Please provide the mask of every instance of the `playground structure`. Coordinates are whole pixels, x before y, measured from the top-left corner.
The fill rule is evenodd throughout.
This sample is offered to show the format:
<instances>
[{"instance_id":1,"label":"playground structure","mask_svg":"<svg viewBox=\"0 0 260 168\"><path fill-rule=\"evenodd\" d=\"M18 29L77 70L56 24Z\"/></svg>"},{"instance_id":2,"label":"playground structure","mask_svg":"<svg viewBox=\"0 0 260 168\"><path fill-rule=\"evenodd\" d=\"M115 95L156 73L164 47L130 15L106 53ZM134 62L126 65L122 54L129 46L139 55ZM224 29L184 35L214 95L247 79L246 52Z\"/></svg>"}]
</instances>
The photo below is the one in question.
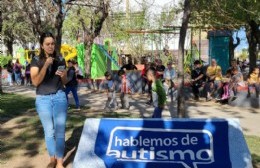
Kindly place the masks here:
<instances>
[{"instance_id":1,"label":"playground structure","mask_svg":"<svg viewBox=\"0 0 260 168\"><path fill-rule=\"evenodd\" d=\"M77 55L77 50L76 48L71 46L67 44L63 44L62 46L61 44L61 49L60 51L64 58L65 58L66 62L69 60L70 60L74 59Z\"/></svg>"},{"instance_id":2,"label":"playground structure","mask_svg":"<svg viewBox=\"0 0 260 168\"><path fill-rule=\"evenodd\" d=\"M97 44L93 44L92 46L91 61L91 78L93 79L97 79L103 77L105 72L108 71L119 70L118 57L116 49L116 48L111 46L111 39L106 39L104 43L104 45ZM85 72L85 48L83 43L76 45L76 47L73 47L67 44L63 44L62 43L60 52L64 58L66 62L69 60L77 60L79 66L82 70L82 72ZM16 52L16 57L14 58L19 59L20 63L25 67L26 63L30 63L34 55L39 55L39 49L32 50L22 49L24 48L19 48Z\"/></svg>"},{"instance_id":3,"label":"playground structure","mask_svg":"<svg viewBox=\"0 0 260 168\"><path fill-rule=\"evenodd\" d=\"M23 65L24 65L26 64L26 60L29 64L31 61L33 56L38 55L39 55L39 49L31 50L20 48L16 51L16 58L19 59L20 63ZM60 51L61 53L64 57L66 61L71 60L69 59L73 59L77 56L77 52L76 48L73 47L67 44L62 44L61 47L61 51Z\"/></svg>"},{"instance_id":4,"label":"playground structure","mask_svg":"<svg viewBox=\"0 0 260 168\"><path fill-rule=\"evenodd\" d=\"M93 44L92 46L91 61L91 78L94 79L98 79L103 77L105 72L108 71L120 70L119 69L120 67L118 63L118 55L116 49L116 48L111 46L111 39L105 39L104 41L104 45L97 44Z\"/></svg>"},{"instance_id":5,"label":"playground structure","mask_svg":"<svg viewBox=\"0 0 260 168\"><path fill-rule=\"evenodd\" d=\"M110 39L105 39L103 44L92 44L91 61L91 79L98 79L103 78L106 71L112 71L120 69L119 63L119 57L117 53L117 49L111 45L113 41ZM223 33L219 35L220 34L212 32L208 34L209 42L209 60L215 58L219 63L222 68L223 74L229 66L229 39L231 35ZM61 53L65 59L67 61L72 59L77 60L79 66L82 70L83 74L85 71L85 48L84 44L78 44L74 47L67 44L61 44ZM200 53L200 49L196 45L191 38L191 46L190 50L187 50L184 62L185 73L189 73L192 67L192 63L197 59L201 60ZM30 63L33 56L39 54L39 49L33 50L25 50L21 48L16 51L16 58L20 58L19 59L22 65L26 65L26 62ZM177 34L176 29L178 28L169 29L145 31L128 31L129 34L157 34ZM161 52L165 52L163 49Z\"/></svg>"}]
</instances>

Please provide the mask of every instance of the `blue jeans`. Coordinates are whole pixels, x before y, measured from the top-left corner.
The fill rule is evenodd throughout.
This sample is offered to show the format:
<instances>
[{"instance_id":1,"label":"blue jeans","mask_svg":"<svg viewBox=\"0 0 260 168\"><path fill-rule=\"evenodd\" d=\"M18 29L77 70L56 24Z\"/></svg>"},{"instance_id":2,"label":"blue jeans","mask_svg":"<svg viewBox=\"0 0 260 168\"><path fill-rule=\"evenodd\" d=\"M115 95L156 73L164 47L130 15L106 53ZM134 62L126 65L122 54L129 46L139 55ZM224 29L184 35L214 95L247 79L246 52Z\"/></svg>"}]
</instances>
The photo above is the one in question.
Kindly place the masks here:
<instances>
[{"instance_id":1,"label":"blue jeans","mask_svg":"<svg viewBox=\"0 0 260 168\"><path fill-rule=\"evenodd\" d=\"M77 91L77 87L66 87L65 91L67 99L68 101L68 95L71 91L72 93L75 101L76 107L76 108L80 108L78 96Z\"/></svg>"},{"instance_id":2,"label":"blue jeans","mask_svg":"<svg viewBox=\"0 0 260 168\"><path fill-rule=\"evenodd\" d=\"M40 119L43 126L45 137L46 144L48 152L50 156L50 157L63 158L65 145L65 130L67 114L67 101L66 96L64 91L59 90L56 94L46 95L37 95L36 98L36 109L38 113Z\"/></svg>"},{"instance_id":3,"label":"blue jeans","mask_svg":"<svg viewBox=\"0 0 260 168\"><path fill-rule=\"evenodd\" d=\"M108 98L107 99L105 108L117 108L118 103L117 105L116 92L114 91L110 92L108 92Z\"/></svg>"},{"instance_id":4,"label":"blue jeans","mask_svg":"<svg viewBox=\"0 0 260 168\"><path fill-rule=\"evenodd\" d=\"M20 72L16 73L17 72L14 73L15 77L15 82L20 85L22 80L21 77L21 73Z\"/></svg>"},{"instance_id":5,"label":"blue jeans","mask_svg":"<svg viewBox=\"0 0 260 168\"><path fill-rule=\"evenodd\" d=\"M155 107L154 112L152 116L152 118L161 118L162 116L162 114L163 108L157 107Z\"/></svg>"}]
</instances>

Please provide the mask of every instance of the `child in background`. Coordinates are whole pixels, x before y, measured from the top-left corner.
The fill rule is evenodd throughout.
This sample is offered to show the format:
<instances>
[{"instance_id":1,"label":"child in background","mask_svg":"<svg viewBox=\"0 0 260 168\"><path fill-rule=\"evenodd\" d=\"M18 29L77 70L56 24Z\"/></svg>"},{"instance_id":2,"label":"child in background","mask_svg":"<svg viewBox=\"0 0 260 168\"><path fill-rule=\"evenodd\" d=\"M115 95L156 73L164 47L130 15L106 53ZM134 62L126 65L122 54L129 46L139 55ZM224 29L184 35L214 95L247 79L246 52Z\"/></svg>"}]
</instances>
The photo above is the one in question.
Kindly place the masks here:
<instances>
[{"instance_id":1,"label":"child in background","mask_svg":"<svg viewBox=\"0 0 260 168\"><path fill-rule=\"evenodd\" d=\"M175 71L172 66L172 62L170 60L167 64L167 68L164 71L163 77L164 81L164 88L166 92L167 96L169 96L171 101L173 101L173 93L175 89L174 87L175 85L174 86L174 81L173 81L176 76L175 73L176 75Z\"/></svg>"},{"instance_id":2,"label":"child in background","mask_svg":"<svg viewBox=\"0 0 260 168\"><path fill-rule=\"evenodd\" d=\"M145 62L143 70L141 71L142 81L142 94L146 93L145 92L145 88L147 84L148 86L148 92L150 95L151 88L149 82L147 78L146 73L150 65L149 64L146 59L146 62Z\"/></svg>"},{"instance_id":3,"label":"child in background","mask_svg":"<svg viewBox=\"0 0 260 168\"><path fill-rule=\"evenodd\" d=\"M149 98L149 100L150 101L146 102L146 106L147 105L151 106L153 102L152 97L152 85L151 81L148 80L148 77L147 79L148 81L148 90L149 96L148 94ZM154 68L156 71L156 64L151 62L150 64L149 62L149 67L147 68L146 73L146 75L149 68ZM155 62L158 61L156 58ZM146 76L147 77L147 74Z\"/></svg>"},{"instance_id":4,"label":"child in background","mask_svg":"<svg viewBox=\"0 0 260 168\"><path fill-rule=\"evenodd\" d=\"M25 82L26 86L30 86L31 84L30 71L30 62L29 64L26 60L25 74L25 77L26 81Z\"/></svg>"},{"instance_id":5,"label":"child in background","mask_svg":"<svg viewBox=\"0 0 260 168\"><path fill-rule=\"evenodd\" d=\"M121 79L121 89L120 98L122 106L121 108L124 109L129 109L130 107L129 103L129 99L128 94L132 93L131 92L131 86L129 80L127 78L126 74L124 70L119 70L118 73L118 75Z\"/></svg>"},{"instance_id":6,"label":"child in background","mask_svg":"<svg viewBox=\"0 0 260 168\"><path fill-rule=\"evenodd\" d=\"M107 91L107 100L105 108L106 111L117 110L117 104L116 95L116 91L115 89L116 83L112 78L112 74L109 72L105 72L105 74L104 74L106 79L105 83L105 87Z\"/></svg>"},{"instance_id":7,"label":"child in background","mask_svg":"<svg viewBox=\"0 0 260 168\"><path fill-rule=\"evenodd\" d=\"M252 72L252 74L251 72L247 81L248 83L248 93L247 97L251 97L251 95L250 88L254 87L256 92L256 97L259 98L260 84L260 79L259 68L257 67L255 67Z\"/></svg>"},{"instance_id":8,"label":"child in background","mask_svg":"<svg viewBox=\"0 0 260 168\"><path fill-rule=\"evenodd\" d=\"M75 101L76 109L79 110L80 110L80 106L79 101L77 90L78 90L78 83L76 75L76 71L74 65L73 66L74 62L70 60L66 63L68 63L67 78L68 82L66 85L66 89L65 90L67 101L68 99L68 95L71 91L72 93Z\"/></svg>"},{"instance_id":9,"label":"child in background","mask_svg":"<svg viewBox=\"0 0 260 168\"><path fill-rule=\"evenodd\" d=\"M230 97L230 84L232 72L233 71L229 70L226 72L226 76L222 78L222 91L221 98L216 100L219 101L223 103L226 102L228 102L228 100Z\"/></svg>"},{"instance_id":10,"label":"child in background","mask_svg":"<svg viewBox=\"0 0 260 168\"><path fill-rule=\"evenodd\" d=\"M231 77L230 86L230 90L232 90L234 95L234 97L235 99L238 91L237 90L238 86L244 86L243 75L240 70L241 69L239 69L236 67L235 66L232 70L232 74L233 76Z\"/></svg>"},{"instance_id":11,"label":"child in background","mask_svg":"<svg viewBox=\"0 0 260 168\"><path fill-rule=\"evenodd\" d=\"M162 112L164 108L166 101L166 93L165 91L162 83L161 80L156 78L156 69L151 67L152 68L149 68L147 72L147 76L148 80L152 82L152 94L153 104L155 108L154 111L152 118L161 118L162 114Z\"/></svg>"}]
</instances>

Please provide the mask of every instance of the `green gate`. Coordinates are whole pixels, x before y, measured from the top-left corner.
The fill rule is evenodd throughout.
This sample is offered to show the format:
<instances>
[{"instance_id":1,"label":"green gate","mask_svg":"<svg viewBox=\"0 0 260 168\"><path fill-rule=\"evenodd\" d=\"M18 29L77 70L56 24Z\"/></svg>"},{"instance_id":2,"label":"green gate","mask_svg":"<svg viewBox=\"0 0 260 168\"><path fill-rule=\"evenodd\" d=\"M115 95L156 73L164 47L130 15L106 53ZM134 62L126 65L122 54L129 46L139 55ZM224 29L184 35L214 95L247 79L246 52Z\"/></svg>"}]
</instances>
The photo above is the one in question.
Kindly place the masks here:
<instances>
[{"instance_id":1,"label":"green gate","mask_svg":"<svg viewBox=\"0 0 260 168\"><path fill-rule=\"evenodd\" d=\"M230 66L229 62L230 62L229 50L230 34L225 32L226 33L217 34L219 33L214 32L214 35L213 33L209 33L209 63L211 59L216 59L218 65L221 66L222 70L222 73L225 74L229 67Z\"/></svg>"}]
</instances>

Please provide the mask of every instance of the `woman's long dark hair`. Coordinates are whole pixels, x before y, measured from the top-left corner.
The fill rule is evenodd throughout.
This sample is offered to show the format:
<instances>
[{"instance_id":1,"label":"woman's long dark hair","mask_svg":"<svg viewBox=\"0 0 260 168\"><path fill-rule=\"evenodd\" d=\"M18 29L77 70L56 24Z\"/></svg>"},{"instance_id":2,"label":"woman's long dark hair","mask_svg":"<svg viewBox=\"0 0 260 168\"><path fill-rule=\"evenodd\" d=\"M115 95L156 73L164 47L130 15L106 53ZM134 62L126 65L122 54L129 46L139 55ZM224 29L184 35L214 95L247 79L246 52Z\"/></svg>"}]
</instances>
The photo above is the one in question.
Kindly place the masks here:
<instances>
[{"instance_id":1,"label":"woman's long dark hair","mask_svg":"<svg viewBox=\"0 0 260 168\"><path fill-rule=\"evenodd\" d=\"M40 42L40 52L39 57L41 60L45 60L46 58L45 53L41 46L43 45L45 38L50 37L54 39L55 41L55 39L52 33L48 32L45 32L41 34L39 42ZM57 55L56 51L54 49L54 53L53 53L52 57L56 57Z\"/></svg>"}]
</instances>

